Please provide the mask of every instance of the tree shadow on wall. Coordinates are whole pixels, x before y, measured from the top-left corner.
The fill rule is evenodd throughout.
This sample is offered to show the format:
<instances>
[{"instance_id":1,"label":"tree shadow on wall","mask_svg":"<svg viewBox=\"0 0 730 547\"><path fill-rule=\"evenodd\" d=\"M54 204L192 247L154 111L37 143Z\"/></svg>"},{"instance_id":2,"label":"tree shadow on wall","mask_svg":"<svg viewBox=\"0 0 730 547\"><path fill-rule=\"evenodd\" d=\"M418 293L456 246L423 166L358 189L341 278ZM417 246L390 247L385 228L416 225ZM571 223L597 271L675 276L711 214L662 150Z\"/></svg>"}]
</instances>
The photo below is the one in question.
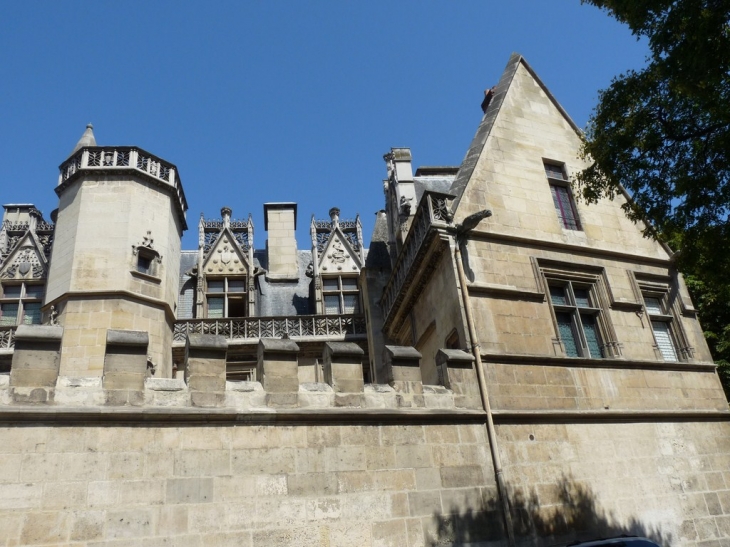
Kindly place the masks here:
<instances>
[{"instance_id":1,"label":"tree shadow on wall","mask_svg":"<svg viewBox=\"0 0 730 547\"><path fill-rule=\"evenodd\" d=\"M602 509L597 502L594 494L590 488L576 482L571 477L563 476L556 485L551 503L541 503L537 492L534 488L527 492L520 488L507 488L511 491L510 508L517 545L534 546L562 545L575 541L615 537L623 535L646 537L665 547L671 545L672 536L633 518L626 522L619 522L613 514ZM500 503L495 490L477 503L471 503L477 507L458 508L455 504L447 511L434 514L432 525L426 544L432 547L451 545L486 546L507 544Z\"/></svg>"}]
</instances>

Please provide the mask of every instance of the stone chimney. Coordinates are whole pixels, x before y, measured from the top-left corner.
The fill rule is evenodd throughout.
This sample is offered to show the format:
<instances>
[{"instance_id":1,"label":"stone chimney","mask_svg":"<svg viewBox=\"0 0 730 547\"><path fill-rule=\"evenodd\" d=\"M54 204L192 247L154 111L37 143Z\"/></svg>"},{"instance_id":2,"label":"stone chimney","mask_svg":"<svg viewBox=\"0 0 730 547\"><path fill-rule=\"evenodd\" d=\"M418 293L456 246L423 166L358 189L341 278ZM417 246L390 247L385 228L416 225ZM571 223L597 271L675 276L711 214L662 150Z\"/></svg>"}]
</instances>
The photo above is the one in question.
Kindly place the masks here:
<instances>
[{"instance_id":1,"label":"stone chimney","mask_svg":"<svg viewBox=\"0 0 730 547\"><path fill-rule=\"evenodd\" d=\"M268 267L267 279L275 280L293 280L298 279L299 275L296 238L295 239L297 204L290 202L283 203L264 203L265 228L268 234L267 245Z\"/></svg>"}]
</instances>

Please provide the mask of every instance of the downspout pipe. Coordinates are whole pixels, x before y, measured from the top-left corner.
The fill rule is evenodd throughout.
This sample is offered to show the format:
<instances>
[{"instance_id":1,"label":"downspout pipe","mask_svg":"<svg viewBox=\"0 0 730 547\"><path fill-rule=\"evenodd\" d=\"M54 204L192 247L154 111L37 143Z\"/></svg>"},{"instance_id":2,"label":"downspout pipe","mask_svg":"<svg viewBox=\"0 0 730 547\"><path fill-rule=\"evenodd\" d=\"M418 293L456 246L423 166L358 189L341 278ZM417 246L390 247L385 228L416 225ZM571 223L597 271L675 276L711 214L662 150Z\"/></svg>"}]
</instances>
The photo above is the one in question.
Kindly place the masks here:
<instances>
[{"instance_id":1,"label":"downspout pipe","mask_svg":"<svg viewBox=\"0 0 730 547\"><path fill-rule=\"evenodd\" d=\"M504 479L500 454L498 448L497 439L481 357L481 350L476 331L470 302L466 278L462 261L461 244L467 245L466 234L472 229L483 219L492 215L491 210L483 210L466 218L462 224L456 226L455 248L454 257L456 262L462 297L471 344L471 349L474 356L482 405L486 415L486 426L494 471L508 538L509 547L516 547L513 524L509 504L507 488Z\"/></svg>"}]
</instances>

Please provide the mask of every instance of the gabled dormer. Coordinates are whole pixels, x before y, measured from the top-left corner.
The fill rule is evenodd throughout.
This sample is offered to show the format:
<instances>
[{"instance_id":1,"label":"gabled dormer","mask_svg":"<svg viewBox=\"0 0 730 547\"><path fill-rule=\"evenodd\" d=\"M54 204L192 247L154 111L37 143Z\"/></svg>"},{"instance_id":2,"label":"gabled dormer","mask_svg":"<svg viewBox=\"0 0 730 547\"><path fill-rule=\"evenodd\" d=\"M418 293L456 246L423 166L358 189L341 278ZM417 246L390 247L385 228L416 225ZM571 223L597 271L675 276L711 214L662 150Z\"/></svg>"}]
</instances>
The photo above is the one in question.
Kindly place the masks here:
<instances>
[{"instance_id":1,"label":"gabled dormer","mask_svg":"<svg viewBox=\"0 0 730 547\"><path fill-rule=\"evenodd\" d=\"M253 315L255 306L253 247L253 224L250 214L247 220L239 220L231 219L231 209L224 206L221 210L221 219L206 220L202 215L199 224L199 251L198 264L195 273L197 277L196 306L196 316L209 318L238 317Z\"/></svg>"},{"instance_id":2,"label":"gabled dormer","mask_svg":"<svg viewBox=\"0 0 730 547\"><path fill-rule=\"evenodd\" d=\"M358 283L360 271L364 262L362 231L359 215L353 220L339 220L339 208L331 208L330 213L330 221L312 219L310 231L312 239L312 274L314 281L314 290L315 308L317 313L331 315L360 313L360 300Z\"/></svg>"},{"instance_id":3,"label":"gabled dormer","mask_svg":"<svg viewBox=\"0 0 730 547\"><path fill-rule=\"evenodd\" d=\"M34 324L41 323L41 309L48 270L48 262L53 238L54 226L44 220L41 213L33 205L27 204L4 206L3 224L0 228L0 325Z\"/></svg>"}]
</instances>

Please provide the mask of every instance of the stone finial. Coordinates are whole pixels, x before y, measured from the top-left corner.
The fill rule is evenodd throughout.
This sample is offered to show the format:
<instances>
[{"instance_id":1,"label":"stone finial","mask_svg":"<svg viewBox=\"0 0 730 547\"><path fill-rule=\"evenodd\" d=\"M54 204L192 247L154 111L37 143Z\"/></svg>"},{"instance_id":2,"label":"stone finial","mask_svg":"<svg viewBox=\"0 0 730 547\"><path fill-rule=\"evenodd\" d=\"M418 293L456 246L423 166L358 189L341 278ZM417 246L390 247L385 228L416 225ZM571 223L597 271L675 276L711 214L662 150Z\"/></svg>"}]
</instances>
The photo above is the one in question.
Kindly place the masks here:
<instances>
[{"instance_id":1,"label":"stone finial","mask_svg":"<svg viewBox=\"0 0 730 547\"><path fill-rule=\"evenodd\" d=\"M228 207L223 207L220 212L222 218L225 226L229 226L232 213L232 209Z\"/></svg>"},{"instance_id":2,"label":"stone finial","mask_svg":"<svg viewBox=\"0 0 730 547\"><path fill-rule=\"evenodd\" d=\"M90 123L86 125L86 128L80 139L77 143L70 155L74 154L80 149L84 147L93 147L97 146L93 130L93 125Z\"/></svg>"},{"instance_id":3,"label":"stone finial","mask_svg":"<svg viewBox=\"0 0 730 547\"><path fill-rule=\"evenodd\" d=\"M336 227L339 221L340 212L340 208L334 207L329 210L329 215L331 219L333 226L335 226Z\"/></svg>"}]
</instances>

